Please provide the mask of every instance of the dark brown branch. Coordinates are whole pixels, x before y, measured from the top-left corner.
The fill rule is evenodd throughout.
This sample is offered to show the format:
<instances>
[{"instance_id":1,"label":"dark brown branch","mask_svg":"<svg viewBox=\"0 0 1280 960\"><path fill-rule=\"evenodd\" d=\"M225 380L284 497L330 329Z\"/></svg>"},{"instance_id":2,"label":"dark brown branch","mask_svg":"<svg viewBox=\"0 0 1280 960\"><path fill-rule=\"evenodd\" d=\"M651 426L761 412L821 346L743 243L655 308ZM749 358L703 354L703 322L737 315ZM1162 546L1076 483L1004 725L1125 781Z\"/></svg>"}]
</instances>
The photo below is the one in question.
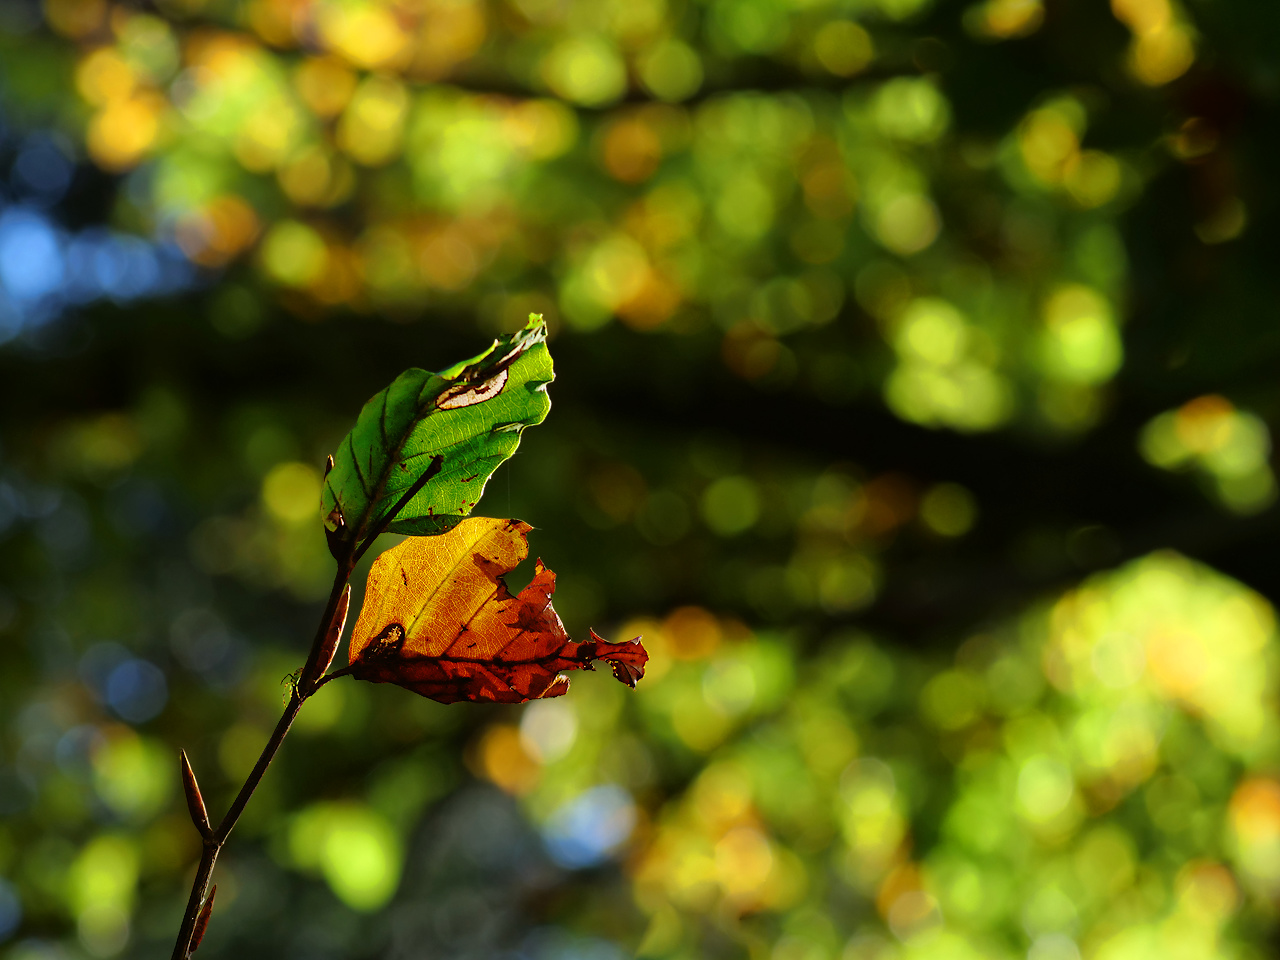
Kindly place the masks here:
<instances>
[{"instance_id":1,"label":"dark brown branch","mask_svg":"<svg viewBox=\"0 0 1280 960\"><path fill-rule=\"evenodd\" d=\"M189 947L197 921L199 917L211 875L222 845L210 839L205 841L201 857L171 960L186 960L190 956Z\"/></svg>"},{"instance_id":2,"label":"dark brown branch","mask_svg":"<svg viewBox=\"0 0 1280 960\"><path fill-rule=\"evenodd\" d=\"M225 842L262 778L288 732L295 717L303 702L296 688L291 693L289 701L269 740L249 776L235 800L214 833L213 839L220 845Z\"/></svg>"},{"instance_id":3,"label":"dark brown branch","mask_svg":"<svg viewBox=\"0 0 1280 960\"><path fill-rule=\"evenodd\" d=\"M238 795L220 824L205 841L204 848L173 954L171 960L188 960L193 933L203 904L214 864L223 846L278 750L303 702L298 690L294 688L280 720Z\"/></svg>"},{"instance_id":4,"label":"dark brown branch","mask_svg":"<svg viewBox=\"0 0 1280 960\"><path fill-rule=\"evenodd\" d=\"M288 703L267 744L224 818L215 830L210 830L206 812L188 762L183 753L183 777L192 818L204 840L204 848L171 960L188 960L193 950L193 935L206 903L206 893L218 855L281 745L304 701L329 680L349 674L350 667L322 678L328 663L321 665L320 661L331 659L335 644L332 635L339 612L349 597L349 581L352 570L371 544L429 481L441 472L444 457L437 454L424 471L396 502L372 525L359 545L349 544L334 551L338 566L331 592L300 676L301 682L293 685Z\"/></svg>"},{"instance_id":5,"label":"dark brown branch","mask_svg":"<svg viewBox=\"0 0 1280 960\"><path fill-rule=\"evenodd\" d=\"M215 830L201 831L204 839L204 848L172 956L172 960L188 960L191 954L193 933L200 915L215 862L222 848L285 738L302 704L318 685L304 691L294 685L282 715L256 763L224 818ZM334 583L302 674L306 676L320 657L336 613L346 593L353 560L340 561ZM196 809L192 806L192 817L200 828ZM184 785L188 765L184 763ZM188 803L192 795L188 790Z\"/></svg>"}]
</instances>

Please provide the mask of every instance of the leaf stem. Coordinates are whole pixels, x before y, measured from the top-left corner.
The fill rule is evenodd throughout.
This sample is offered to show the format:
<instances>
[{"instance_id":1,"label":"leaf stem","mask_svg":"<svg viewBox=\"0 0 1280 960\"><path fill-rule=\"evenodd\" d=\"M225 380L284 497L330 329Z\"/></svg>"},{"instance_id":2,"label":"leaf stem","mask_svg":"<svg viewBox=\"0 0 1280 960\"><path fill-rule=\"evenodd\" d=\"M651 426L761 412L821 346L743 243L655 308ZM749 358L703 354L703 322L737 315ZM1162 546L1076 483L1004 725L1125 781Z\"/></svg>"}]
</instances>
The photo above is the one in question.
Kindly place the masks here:
<instances>
[{"instance_id":1,"label":"leaf stem","mask_svg":"<svg viewBox=\"0 0 1280 960\"><path fill-rule=\"evenodd\" d=\"M329 682L344 677L352 675L353 671L353 665L349 665L326 675L316 682L314 690L317 690Z\"/></svg>"}]
</instances>

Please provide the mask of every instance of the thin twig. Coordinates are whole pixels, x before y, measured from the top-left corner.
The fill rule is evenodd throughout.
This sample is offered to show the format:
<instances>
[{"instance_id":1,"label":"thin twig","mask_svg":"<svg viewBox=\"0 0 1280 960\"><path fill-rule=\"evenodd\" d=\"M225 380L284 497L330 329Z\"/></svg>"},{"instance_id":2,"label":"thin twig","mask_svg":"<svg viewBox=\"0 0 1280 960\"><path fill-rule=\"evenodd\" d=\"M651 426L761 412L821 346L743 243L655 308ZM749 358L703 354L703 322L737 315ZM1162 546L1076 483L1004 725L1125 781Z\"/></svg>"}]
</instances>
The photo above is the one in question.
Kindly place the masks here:
<instances>
[{"instance_id":1,"label":"thin twig","mask_svg":"<svg viewBox=\"0 0 1280 960\"><path fill-rule=\"evenodd\" d=\"M254 767L216 830L202 832L204 843L201 857L171 960L188 960L191 953L191 943L218 855L273 760L304 701L327 682L349 673L349 667L322 678L302 689L295 683L283 713ZM426 484L442 470L443 456L437 454L426 469L394 504L370 528L360 543L335 551L338 566L333 586L304 667L299 676L306 678L317 672L316 666L324 651L325 641L347 588L352 570L372 543ZM199 829L201 823L193 804L192 815Z\"/></svg>"},{"instance_id":2,"label":"thin twig","mask_svg":"<svg viewBox=\"0 0 1280 960\"><path fill-rule=\"evenodd\" d=\"M304 700L295 688L276 727L253 769L227 813L214 832L214 841L223 845L258 785L288 732L295 717Z\"/></svg>"},{"instance_id":3,"label":"thin twig","mask_svg":"<svg viewBox=\"0 0 1280 960\"><path fill-rule=\"evenodd\" d=\"M185 913L171 960L186 960L189 956L189 946L211 876L222 845L210 839L205 842Z\"/></svg>"},{"instance_id":4,"label":"thin twig","mask_svg":"<svg viewBox=\"0 0 1280 960\"><path fill-rule=\"evenodd\" d=\"M173 960L187 960L192 936L205 896L216 860L224 844L277 752L304 700L295 688L275 729L235 800L220 824L205 842L200 863L192 888L187 907L172 956Z\"/></svg>"},{"instance_id":5,"label":"thin twig","mask_svg":"<svg viewBox=\"0 0 1280 960\"><path fill-rule=\"evenodd\" d=\"M171 960L189 960L192 936L205 896L216 860L228 837L278 751L302 704L312 691L302 692L295 684L282 715L256 763L221 823L204 838L204 847ZM308 658L308 664L317 658L335 612L345 590L354 561L340 560L333 587Z\"/></svg>"}]
</instances>

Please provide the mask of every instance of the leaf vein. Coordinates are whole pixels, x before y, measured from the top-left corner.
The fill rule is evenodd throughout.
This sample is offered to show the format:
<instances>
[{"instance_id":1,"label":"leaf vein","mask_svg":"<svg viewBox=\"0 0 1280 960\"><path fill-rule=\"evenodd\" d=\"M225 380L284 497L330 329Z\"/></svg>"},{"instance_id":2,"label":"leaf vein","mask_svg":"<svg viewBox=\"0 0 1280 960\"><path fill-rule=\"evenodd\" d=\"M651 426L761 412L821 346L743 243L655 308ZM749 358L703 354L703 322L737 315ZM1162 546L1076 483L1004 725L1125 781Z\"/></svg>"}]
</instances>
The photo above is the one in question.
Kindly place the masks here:
<instances>
[{"instance_id":1,"label":"leaf vein","mask_svg":"<svg viewBox=\"0 0 1280 960\"><path fill-rule=\"evenodd\" d=\"M366 499L370 500L372 495L360 464L359 457L354 445L354 441L352 433L347 434L347 443L356 475Z\"/></svg>"}]
</instances>

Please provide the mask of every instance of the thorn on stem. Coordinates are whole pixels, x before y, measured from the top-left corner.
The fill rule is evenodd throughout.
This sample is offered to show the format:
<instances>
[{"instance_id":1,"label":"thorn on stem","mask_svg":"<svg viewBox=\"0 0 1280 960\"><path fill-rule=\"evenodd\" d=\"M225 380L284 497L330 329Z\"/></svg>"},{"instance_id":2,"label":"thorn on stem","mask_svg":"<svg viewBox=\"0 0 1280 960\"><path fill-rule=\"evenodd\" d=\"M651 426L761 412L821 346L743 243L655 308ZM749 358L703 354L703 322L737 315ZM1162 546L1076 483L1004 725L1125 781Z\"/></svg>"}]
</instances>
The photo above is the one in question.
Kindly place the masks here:
<instances>
[{"instance_id":1,"label":"thorn on stem","mask_svg":"<svg viewBox=\"0 0 1280 960\"><path fill-rule=\"evenodd\" d=\"M193 822L203 838L208 839L212 834L206 807L193 770L185 751L180 751L183 786L190 814Z\"/></svg>"},{"instance_id":2,"label":"thorn on stem","mask_svg":"<svg viewBox=\"0 0 1280 960\"><path fill-rule=\"evenodd\" d=\"M188 955L195 953L201 943L209 922L217 888L216 883L211 889L201 909L193 929Z\"/></svg>"}]
</instances>

